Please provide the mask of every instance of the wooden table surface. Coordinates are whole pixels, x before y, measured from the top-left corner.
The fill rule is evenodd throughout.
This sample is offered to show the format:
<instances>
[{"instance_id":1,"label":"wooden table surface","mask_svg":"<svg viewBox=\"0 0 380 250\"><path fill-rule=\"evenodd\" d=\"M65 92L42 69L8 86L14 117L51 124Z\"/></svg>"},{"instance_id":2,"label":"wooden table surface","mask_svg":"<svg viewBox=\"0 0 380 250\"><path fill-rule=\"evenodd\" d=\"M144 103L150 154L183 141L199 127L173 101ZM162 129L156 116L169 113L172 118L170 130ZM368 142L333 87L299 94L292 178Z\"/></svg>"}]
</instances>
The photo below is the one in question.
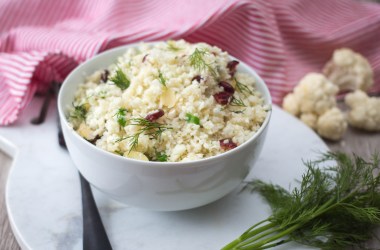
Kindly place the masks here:
<instances>
[{"instance_id":1,"label":"wooden table surface","mask_svg":"<svg viewBox=\"0 0 380 250\"><path fill-rule=\"evenodd\" d=\"M349 153L353 152L361 156L365 157L369 157L372 153L376 152L380 152L380 133L368 133L360 131L355 129L349 128L342 141L338 142L333 142L325 141L332 151L337 151L335 150L343 151ZM15 239L10 226L7 215L4 194L6 181L9 169L10 169L12 160L6 155L0 151L0 250L13 250L20 249ZM371 242L372 247L380 248L380 244Z\"/></svg>"}]
</instances>

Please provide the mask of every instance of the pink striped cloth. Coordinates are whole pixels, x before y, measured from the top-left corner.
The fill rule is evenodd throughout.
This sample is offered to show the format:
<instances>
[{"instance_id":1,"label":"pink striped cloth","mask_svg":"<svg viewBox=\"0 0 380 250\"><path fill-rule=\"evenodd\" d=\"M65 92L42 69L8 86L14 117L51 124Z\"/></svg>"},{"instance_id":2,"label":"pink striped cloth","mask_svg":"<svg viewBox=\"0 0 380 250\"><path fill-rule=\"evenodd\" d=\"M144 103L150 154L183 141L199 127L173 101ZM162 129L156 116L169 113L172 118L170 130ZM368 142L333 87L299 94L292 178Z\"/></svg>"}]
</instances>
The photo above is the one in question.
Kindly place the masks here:
<instances>
[{"instance_id":1,"label":"pink striped cloth","mask_svg":"<svg viewBox=\"0 0 380 250\"><path fill-rule=\"evenodd\" d=\"M147 41L183 38L191 42L203 41L220 47L253 67L265 80L269 87L275 103L280 103L284 95L289 92L304 74L311 71L320 71L322 66L330 57L333 50L340 47L349 47L361 53L368 58L375 71L375 85L371 91L380 92L380 5L350 0L234 0L110 0L106 1L98 0L33 1L23 0L1 0L0 5L0 125L6 125L14 122L36 92L45 88L51 80L62 80L78 64L98 53L113 47L139 41Z\"/></svg>"}]
</instances>

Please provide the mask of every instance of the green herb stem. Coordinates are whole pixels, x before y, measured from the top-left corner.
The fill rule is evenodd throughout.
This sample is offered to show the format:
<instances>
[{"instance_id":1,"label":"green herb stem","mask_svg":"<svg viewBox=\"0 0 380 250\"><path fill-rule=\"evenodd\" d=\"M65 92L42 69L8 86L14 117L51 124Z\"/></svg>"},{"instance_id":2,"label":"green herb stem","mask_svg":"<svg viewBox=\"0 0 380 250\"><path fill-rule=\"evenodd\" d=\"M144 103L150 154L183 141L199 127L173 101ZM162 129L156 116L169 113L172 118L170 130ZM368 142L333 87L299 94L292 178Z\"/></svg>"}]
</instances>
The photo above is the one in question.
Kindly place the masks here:
<instances>
[{"instance_id":1,"label":"green herb stem","mask_svg":"<svg viewBox=\"0 0 380 250\"><path fill-rule=\"evenodd\" d=\"M267 224L260 227L257 227L260 225L268 221L268 219L267 219L258 223L251 227L247 230L239 237L222 248L222 250L235 249L235 247L239 245L240 243L244 242L251 237L262 233L265 231L270 229L274 227L274 224L272 223ZM251 230L255 228L257 229L253 230Z\"/></svg>"},{"instance_id":2,"label":"green herb stem","mask_svg":"<svg viewBox=\"0 0 380 250\"><path fill-rule=\"evenodd\" d=\"M291 233L298 229L301 225L296 224L296 225L293 226L288 228L287 229L276 234L268 238L262 240L252 245L249 245L249 248L246 249L257 249L266 245L267 244L272 242L289 235ZM272 229L262 235L266 236L272 234L278 231L280 229ZM261 239L263 237L261 237L257 239Z\"/></svg>"},{"instance_id":3,"label":"green herb stem","mask_svg":"<svg viewBox=\"0 0 380 250\"><path fill-rule=\"evenodd\" d=\"M165 87L166 87L166 79L163 75L160 69L158 71L158 78L160 83Z\"/></svg>"},{"instance_id":4,"label":"green herb stem","mask_svg":"<svg viewBox=\"0 0 380 250\"><path fill-rule=\"evenodd\" d=\"M378 191L380 187L380 176L378 172L379 158L374 156L372 162L367 162L356 156L352 159L344 153L327 153L321 160L313 162L306 162L307 171L302 177L300 188L296 188L290 193L281 187L263 182L255 179L247 184L253 191L258 191L268 202L272 209L272 214L268 219L256 224L250 228L239 237L225 246L222 250L237 249L266 249L293 241L303 244L324 249L343 249L348 246L359 246L366 240L370 239L372 235L372 229L380 225L380 195ZM319 167L318 164L332 160L336 161L336 167ZM263 225L266 221L270 223Z\"/></svg>"},{"instance_id":5,"label":"green herb stem","mask_svg":"<svg viewBox=\"0 0 380 250\"><path fill-rule=\"evenodd\" d=\"M281 240L277 242L258 248L258 250L262 250L278 246L282 245L291 241L291 239L287 239L285 240Z\"/></svg>"},{"instance_id":6,"label":"green herb stem","mask_svg":"<svg viewBox=\"0 0 380 250\"><path fill-rule=\"evenodd\" d=\"M248 233L244 238L247 238L242 242L240 242L244 245L248 245L256 241L274 233L278 231L278 228L276 228L274 223L271 223L260 227L253 231ZM250 240L245 240L248 239Z\"/></svg>"}]
</instances>

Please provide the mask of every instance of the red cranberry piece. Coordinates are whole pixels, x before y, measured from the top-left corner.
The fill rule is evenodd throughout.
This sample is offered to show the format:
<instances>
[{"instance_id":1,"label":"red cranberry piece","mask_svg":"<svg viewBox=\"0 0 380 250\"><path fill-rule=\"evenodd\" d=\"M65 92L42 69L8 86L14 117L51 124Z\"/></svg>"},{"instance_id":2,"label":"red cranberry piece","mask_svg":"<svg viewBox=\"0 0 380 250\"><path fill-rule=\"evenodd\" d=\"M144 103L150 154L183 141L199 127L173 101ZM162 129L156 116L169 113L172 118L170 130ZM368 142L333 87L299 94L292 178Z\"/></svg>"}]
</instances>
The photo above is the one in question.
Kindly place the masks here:
<instances>
[{"instance_id":1,"label":"red cranberry piece","mask_svg":"<svg viewBox=\"0 0 380 250\"><path fill-rule=\"evenodd\" d=\"M89 142L95 145L97 140L98 140L102 137L100 135L96 135L96 137L94 139L90 140L88 140Z\"/></svg>"},{"instance_id":2,"label":"red cranberry piece","mask_svg":"<svg viewBox=\"0 0 380 250\"><path fill-rule=\"evenodd\" d=\"M231 76L235 76L234 75L236 72L236 68L239 63L239 61L234 60L229 62L228 61L227 68L229 69L229 73Z\"/></svg>"},{"instance_id":3,"label":"red cranberry piece","mask_svg":"<svg viewBox=\"0 0 380 250\"><path fill-rule=\"evenodd\" d=\"M144 63L145 62L147 57L149 54L147 54L143 57L142 62Z\"/></svg>"},{"instance_id":4,"label":"red cranberry piece","mask_svg":"<svg viewBox=\"0 0 380 250\"><path fill-rule=\"evenodd\" d=\"M220 83L219 81L219 86L223 87L224 91L232 94L236 91L235 90L232 85L227 82L223 81L221 81Z\"/></svg>"},{"instance_id":5,"label":"red cranberry piece","mask_svg":"<svg viewBox=\"0 0 380 250\"><path fill-rule=\"evenodd\" d=\"M191 81L191 82L195 80L198 82L201 82L202 78L200 75L197 75L193 77Z\"/></svg>"},{"instance_id":6,"label":"red cranberry piece","mask_svg":"<svg viewBox=\"0 0 380 250\"><path fill-rule=\"evenodd\" d=\"M230 98L232 95L231 93L223 91L224 92L220 92L213 95L215 100L216 100L217 103L224 105L228 104L230 100Z\"/></svg>"},{"instance_id":7,"label":"red cranberry piece","mask_svg":"<svg viewBox=\"0 0 380 250\"><path fill-rule=\"evenodd\" d=\"M164 111L161 109L158 110L153 112L149 114L145 117L145 119L151 122L155 121L164 115Z\"/></svg>"},{"instance_id":8,"label":"red cranberry piece","mask_svg":"<svg viewBox=\"0 0 380 250\"><path fill-rule=\"evenodd\" d=\"M237 144L232 141L232 139L223 139L219 141L220 143L220 147L224 150L230 150L237 147Z\"/></svg>"},{"instance_id":9,"label":"red cranberry piece","mask_svg":"<svg viewBox=\"0 0 380 250\"><path fill-rule=\"evenodd\" d=\"M106 69L102 72L102 73L100 77L101 81L105 83L106 81L107 83L108 77L110 72Z\"/></svg>"}]
</instances>

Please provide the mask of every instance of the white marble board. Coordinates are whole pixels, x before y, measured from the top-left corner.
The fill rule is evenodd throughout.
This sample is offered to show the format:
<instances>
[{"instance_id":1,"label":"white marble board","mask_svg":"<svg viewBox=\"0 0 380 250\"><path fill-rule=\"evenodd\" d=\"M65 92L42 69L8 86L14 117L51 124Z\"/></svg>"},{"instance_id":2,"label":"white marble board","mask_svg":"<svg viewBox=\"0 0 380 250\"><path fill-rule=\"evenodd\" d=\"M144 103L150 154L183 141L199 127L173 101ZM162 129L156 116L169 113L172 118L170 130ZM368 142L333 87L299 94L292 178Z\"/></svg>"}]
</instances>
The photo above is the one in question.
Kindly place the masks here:
<instances>
[{"instance_id":1,"label":"white marble board","mask_svg":"<svg viewBox=\"0 0 380 250\"><path fill-rule=\"evenodd\" d=\"M31 125L30 120L38 114L42 100L35 99L16 123L7 127L0 127L0 150L4 151L14 158L6 188L6 203L11 225L18 242L23 249L82 249L82 233L81 200L78 174L67 152L58 146L55 104L51 105L46 121L41 125ZM207 250L218 249L234 239L250 226L270 215L270 209L258 195L247 192L239 193L240 188L218 201L203 207L179 212L154 212L126 206L109 199L94 189L95 198L112 245L114 249L140 249L185 250L189 249ZM295 180L300 178L305 169L301 159L316 159L319 153L328 149L324 143L313 131L291 116L275 106L266 142L260 158L252 170L247 179L258 178L275 183L287 188L297 185ZM303 246L287 244L276 249L309 249Z\"/></svg>"}]
</instances>

